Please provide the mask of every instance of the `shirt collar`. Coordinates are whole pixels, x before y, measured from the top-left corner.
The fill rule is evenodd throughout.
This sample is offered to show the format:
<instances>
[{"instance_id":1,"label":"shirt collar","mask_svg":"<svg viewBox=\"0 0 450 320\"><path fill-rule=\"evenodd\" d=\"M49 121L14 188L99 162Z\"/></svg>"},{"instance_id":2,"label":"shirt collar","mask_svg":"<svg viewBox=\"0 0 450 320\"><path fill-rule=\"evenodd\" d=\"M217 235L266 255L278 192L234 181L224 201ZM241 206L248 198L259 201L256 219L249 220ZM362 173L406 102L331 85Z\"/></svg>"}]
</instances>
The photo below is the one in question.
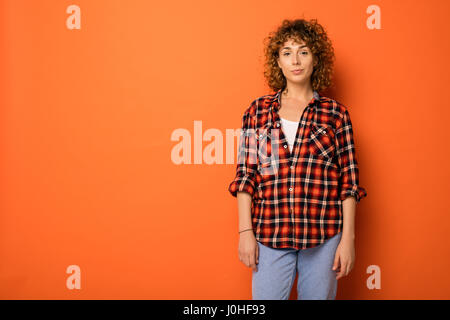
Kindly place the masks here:
<instances>
[{"instance_id":1,"label":"shirt collar","mask_svg":"<svg viewBox=\"0 0 450 320\"><path fill-rule=\"evenodd\" d=\"M273 122L281 121L280 120L280 118L278 114L278 110L280 109L281 105L281 93L283 89L279 89L270 99L270 114L268 126L272 126ZM306 108L310 107L314 107L313 108L316 106L316 102L320 102L320 94L315 90L313 90L313 97L309 102Z\"/></svg>"},{"instance_id":2,"label":"shirt collar","mask_svg":"<svg viewBox=\"0 0 450 320\"><path fill-rule=\"evenodd\" d=\"M277 102L275 107L277 108L277 112L281 104L281 93L283 89L279 89L273 96L271 99L271 102ZM314 104L315 102L320 100L320 96L318 92L315 90L313 90L313 97L310 102L310 103Z\"/></svg>"}]
</instances>

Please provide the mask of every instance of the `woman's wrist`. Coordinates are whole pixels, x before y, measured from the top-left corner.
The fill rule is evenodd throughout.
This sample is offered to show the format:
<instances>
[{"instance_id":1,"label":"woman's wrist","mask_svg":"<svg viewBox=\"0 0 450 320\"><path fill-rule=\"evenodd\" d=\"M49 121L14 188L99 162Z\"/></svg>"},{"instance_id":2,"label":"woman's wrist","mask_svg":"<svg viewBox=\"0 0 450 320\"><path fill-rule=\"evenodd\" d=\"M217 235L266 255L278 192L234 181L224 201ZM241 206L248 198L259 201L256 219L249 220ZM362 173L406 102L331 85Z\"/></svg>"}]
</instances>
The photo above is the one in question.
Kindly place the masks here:
<instances>
[{"instance_id":1,"label":"woman's wrist","mask_svg":"<svg viewBox=\"0 0 450 320\"><path fill-rule=\"evenodd\" d=\"M239 234L249 231L253 231L253 228L246 228L238 232Z\"/></svg>"},{"instance_id":2,"label":"woman's wrist","mask_svg":"<svg viewBox=\"0 0 450 320\"><path fill-rule=\"evenodd\" d=\"M352 232L343 232L342 235L342 239L352 241L356 240L355 239L355 234Z\"/></svg>"}]
</instances>

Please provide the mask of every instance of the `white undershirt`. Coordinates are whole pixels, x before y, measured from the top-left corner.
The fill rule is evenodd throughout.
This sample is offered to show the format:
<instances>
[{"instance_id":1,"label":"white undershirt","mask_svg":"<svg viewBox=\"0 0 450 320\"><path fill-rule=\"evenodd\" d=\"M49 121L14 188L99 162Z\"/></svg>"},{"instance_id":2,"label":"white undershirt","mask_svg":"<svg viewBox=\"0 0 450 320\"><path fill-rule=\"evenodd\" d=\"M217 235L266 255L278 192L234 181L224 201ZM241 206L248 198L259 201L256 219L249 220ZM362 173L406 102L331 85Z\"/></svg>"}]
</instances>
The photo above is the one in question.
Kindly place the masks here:
<instances>
[{"instance_id":1,"label":"white undershirt","mask_svg":"<svg viewBox=\"0 0 450 320\"><path fill-rule=\"evenodd\" d=\"M290 151L291 153L293 148L293 147L299 123L300 122L292 121L288 120L280 117L283 132L287 140Z\"/></svg>"}]
</instances>

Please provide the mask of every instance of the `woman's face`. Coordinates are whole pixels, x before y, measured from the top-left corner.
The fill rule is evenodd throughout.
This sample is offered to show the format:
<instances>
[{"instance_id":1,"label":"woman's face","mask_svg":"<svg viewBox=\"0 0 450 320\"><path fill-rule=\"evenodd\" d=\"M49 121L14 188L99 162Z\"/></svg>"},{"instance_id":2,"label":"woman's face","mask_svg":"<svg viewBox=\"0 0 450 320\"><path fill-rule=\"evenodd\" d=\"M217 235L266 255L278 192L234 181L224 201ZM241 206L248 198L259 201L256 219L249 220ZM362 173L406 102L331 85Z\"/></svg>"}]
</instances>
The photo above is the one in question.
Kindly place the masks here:
<instances>
[{"instance_id":1,"label":"woman's face","mask_svg":"<svg viewBox=\"0 0 450 320\"><path fill-rule=\"evenodd\" d=\"M287 40L284 44L279 51L278 65L281 69L285 77L287 82L290 82L298 84L305 84L309 82L313 70L315 58L310 50L303 41L300 43L295 42L292 40ZM295 72L295 70L302 70L299 72Z\"/></svg>"}]
</instances>

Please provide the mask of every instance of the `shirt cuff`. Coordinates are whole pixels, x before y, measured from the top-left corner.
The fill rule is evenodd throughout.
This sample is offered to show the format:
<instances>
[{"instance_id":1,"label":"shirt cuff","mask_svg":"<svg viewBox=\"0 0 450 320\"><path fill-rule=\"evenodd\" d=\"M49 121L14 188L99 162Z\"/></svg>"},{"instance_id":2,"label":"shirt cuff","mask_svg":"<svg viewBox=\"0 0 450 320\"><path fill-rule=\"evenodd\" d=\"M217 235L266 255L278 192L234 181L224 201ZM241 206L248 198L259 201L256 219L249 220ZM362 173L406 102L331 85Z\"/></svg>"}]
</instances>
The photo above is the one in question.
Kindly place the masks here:
<instances>
[{"instance_id":1,"label":"shirt cuff","mask_svg":"<svg viewBox=\"0 0 450 320\"><path fill-rule=\"evenodd\" d=\"M361 199L367 196L367 193L365 189L357 185L353 185L343 189L342 190L340 194L340 200L342 201L346 199L347 197L351 196L355 197L357 203L360 202Z\"/></svg>"},{"instance_id":2,"label":"shirt cuff","mask_svg":"<svg viewBox=\"0 0 450 320\"><path fill-rule=\"evenodd\" d=\"M254 182L250 177L249 175L245 175L237 178L230 184L228 189L229 191L233 197L237 197L237 192L241 191L242 192L246 192L253 196L253 195L255 191L255 186Z\"/></svg>"}]
</instances>

